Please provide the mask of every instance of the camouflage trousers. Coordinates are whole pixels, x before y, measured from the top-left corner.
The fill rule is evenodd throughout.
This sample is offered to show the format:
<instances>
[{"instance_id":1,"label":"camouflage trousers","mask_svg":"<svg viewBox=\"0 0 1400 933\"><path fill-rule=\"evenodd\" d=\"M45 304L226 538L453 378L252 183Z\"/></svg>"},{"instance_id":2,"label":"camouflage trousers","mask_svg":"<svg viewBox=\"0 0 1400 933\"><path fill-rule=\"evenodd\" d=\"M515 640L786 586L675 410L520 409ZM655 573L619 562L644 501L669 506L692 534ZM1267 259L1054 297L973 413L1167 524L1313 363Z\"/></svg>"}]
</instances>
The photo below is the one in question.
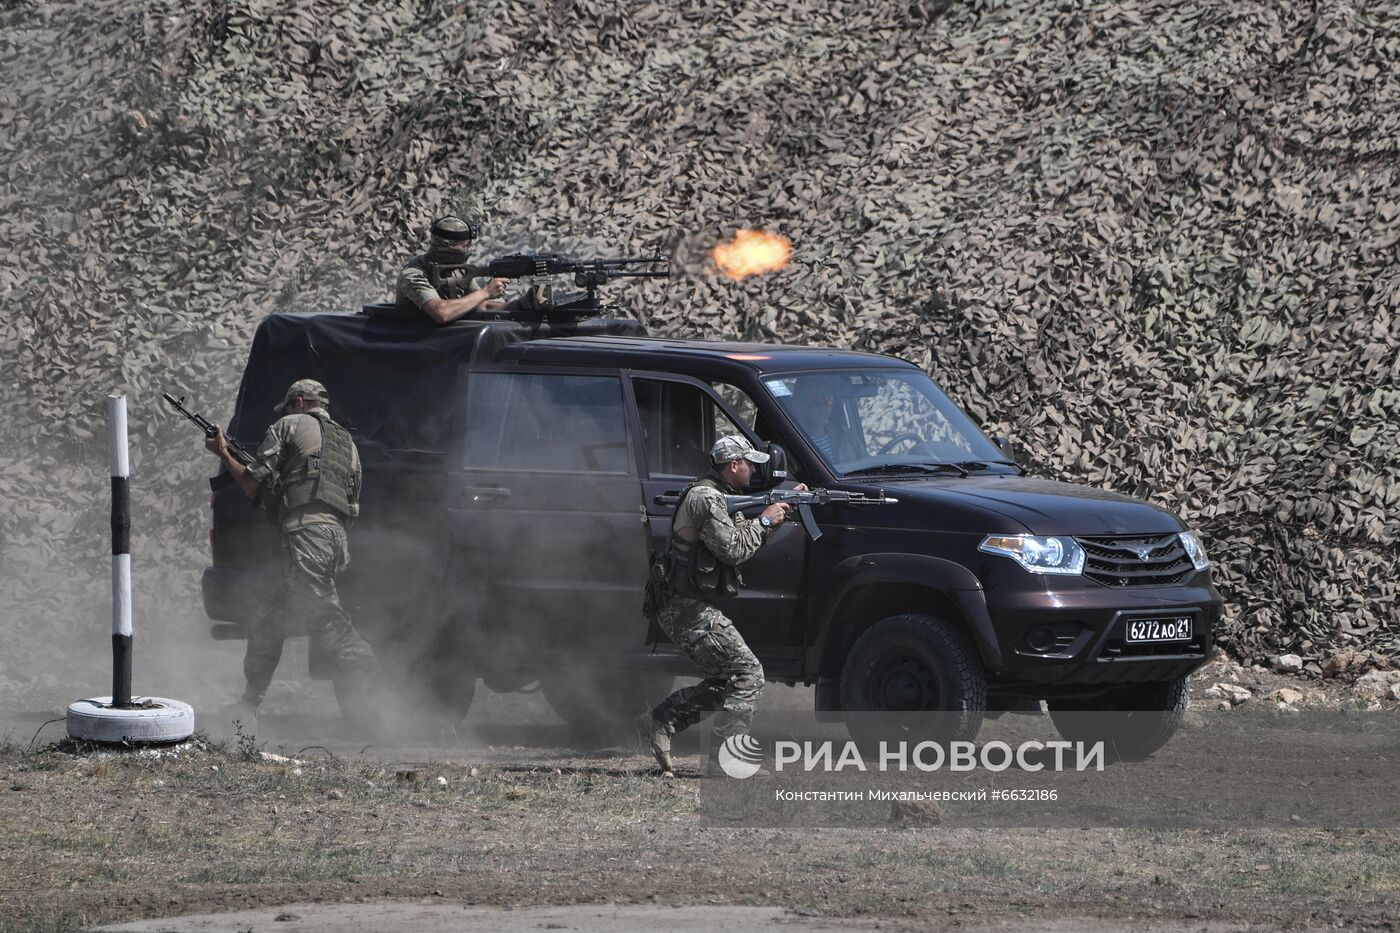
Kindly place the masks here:
<instances>
[{"instance_id":1,"label":"camouflage trousers","mask_svg":"<svg viewBox=\"0 0 1400 933\"><path fill-rule=\"evenodd\" d=\"M251 624L243 668L247 683L243 702L255 708L261 703L280 661L287 632L304 629L310 637L312 658L322 657L330 664L338 698L353 697L371 688L380 679L380 667L369 645L354 629L337 596L336 577L348 566L349 558L345 529L337 524L313 524L284 534L281 541L285 562L282 584L265 612Z\"/></svg>"},{"instance_id":2,"label":"camouflage trousers","mask_svg":"<svg viewBox=\"0 0 1400 933\"><path fill-rule=\"evenodd\" d=\"M682 731L714 712L712 730L716 740L750 731L757 701L764 685L763 667L732 623L717 607L695 599L673 598L658 615L658 624L687 655L706 677L700 683L677 690L653 709L652 717L672 734Z\"/></svg>"}]
</instances>

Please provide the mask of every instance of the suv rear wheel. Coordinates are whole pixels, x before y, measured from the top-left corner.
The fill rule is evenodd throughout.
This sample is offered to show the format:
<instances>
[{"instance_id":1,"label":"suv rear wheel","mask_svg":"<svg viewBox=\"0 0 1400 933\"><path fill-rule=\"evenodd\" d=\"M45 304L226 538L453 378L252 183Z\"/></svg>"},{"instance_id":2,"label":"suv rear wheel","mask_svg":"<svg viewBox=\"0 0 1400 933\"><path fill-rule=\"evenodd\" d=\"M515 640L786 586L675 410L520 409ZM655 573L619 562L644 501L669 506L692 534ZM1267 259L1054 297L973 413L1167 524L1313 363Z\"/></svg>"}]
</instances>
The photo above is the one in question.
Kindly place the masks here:
<instances>
[{"instance_id":1,"label":"suv rear wheel","mask_svg":"<svg viewBox=\"0 0 1400 933\"><path fill-rule=\"evenodd\" d=\"M1183 677L1173 681L1119 687L1105 696L1086 700L1051 699L1046 702L1051 718L1057 730L1065 740L1083 742L1105 741L1107 755L1123 760L1141 760L1166 745L1180 725L1187 707L1188 678Z\"/></svg>"},{"instance_id":2,"label":"suv rear wheel","mask_svg":"<svg viewBox=\"0 0 1400 933\"><path fill-rule=\"evenodd\" d=\"M477 674L468 661L469 654L459 633L463 630L463 623L456 621L442 628L428 649L420 651L409 667L405 677L405 692L420 704L431 709L436 720L445 725L455 726L465 718L473 702L477 681Z\"/></svg>"},{"instance_id":3,"label":"suv rear wheel","mask_svg":"<svg viewBox=\"0 0 1400 933\"><path fill-rule=\"evenodd\" d=\"M884 619L867 629L850 648L841 672L840 693L842 707L848 711L867 714L847 717L848 730L857 742L873 747L880 741L938 741L971 740L979 732L986 706L986 677L973 644L959 627L942 619L922 614L903 614Z\"/></svg>"}]
</instances>

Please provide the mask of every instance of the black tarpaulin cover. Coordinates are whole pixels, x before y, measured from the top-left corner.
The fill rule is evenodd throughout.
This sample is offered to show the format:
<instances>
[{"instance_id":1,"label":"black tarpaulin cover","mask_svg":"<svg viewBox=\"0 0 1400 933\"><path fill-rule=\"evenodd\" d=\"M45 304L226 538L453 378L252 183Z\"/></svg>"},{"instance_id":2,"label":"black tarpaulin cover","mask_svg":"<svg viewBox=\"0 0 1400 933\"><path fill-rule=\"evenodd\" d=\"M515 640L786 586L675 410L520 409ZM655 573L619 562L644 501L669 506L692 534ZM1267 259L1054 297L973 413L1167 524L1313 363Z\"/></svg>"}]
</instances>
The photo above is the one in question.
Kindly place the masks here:
<instances>
[{"instance_id":1,"label":"black tarpaulin cover","mask_svg":"<svg viewBox=\"0 0 1400 933\"><path fill-rule=\"evenodd\" d=\"M389 320L361 314L271 314L258 326L240 385L230 434L250 447L260 441L289 385L298 379L314 378L328 387L333 417L349 424L361 452L372 458L374 450L441 452L445 450L458 366L487 356L495 349L528 336L527 328L511 322L464 322L444 327L428 322Z\"/></svg>"}]
</instances>

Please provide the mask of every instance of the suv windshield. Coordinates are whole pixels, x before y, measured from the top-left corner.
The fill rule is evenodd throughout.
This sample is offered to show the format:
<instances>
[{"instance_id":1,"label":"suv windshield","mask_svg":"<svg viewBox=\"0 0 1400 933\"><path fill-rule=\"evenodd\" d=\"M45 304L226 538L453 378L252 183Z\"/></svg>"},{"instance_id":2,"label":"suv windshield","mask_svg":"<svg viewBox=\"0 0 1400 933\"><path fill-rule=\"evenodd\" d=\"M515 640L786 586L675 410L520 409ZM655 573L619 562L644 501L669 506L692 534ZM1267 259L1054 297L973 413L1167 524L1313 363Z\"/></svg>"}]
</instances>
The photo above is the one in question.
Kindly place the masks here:
<instances>
[{"instance_id":1,"label":"suv windshield","mask_svg":"<svg viewBox=\"0 0 1400 933\"><path fill-rule=\"evenodd\" d=\"M795 374L766 378L764 385L825 461L836 473L924 474L941 473L939 465L958 464L959 470L946 470L951 476L971 470L1014 471L1014 466L1007 466L1003 454L923 372L898 370L871 370Z\"/></svg>"}]
</instances>

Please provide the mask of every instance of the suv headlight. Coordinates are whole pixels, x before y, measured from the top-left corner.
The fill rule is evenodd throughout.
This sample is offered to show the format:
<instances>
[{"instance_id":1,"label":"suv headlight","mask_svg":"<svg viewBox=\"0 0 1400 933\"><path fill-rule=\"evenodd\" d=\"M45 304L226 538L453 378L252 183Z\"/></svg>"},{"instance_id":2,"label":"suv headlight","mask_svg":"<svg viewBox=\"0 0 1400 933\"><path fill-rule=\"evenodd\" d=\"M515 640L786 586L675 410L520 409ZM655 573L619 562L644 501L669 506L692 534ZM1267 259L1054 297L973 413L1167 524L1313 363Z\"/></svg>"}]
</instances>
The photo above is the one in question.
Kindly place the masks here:
<instances>
[{"instance_id":1,"label":"suv headlight","mask_svg":"<svg viewBox=\"0 0 1400 933\"><path fill-rule=\"evenodd\" d=\"M1195 532L1188 531L1179 533L1180 540L1195 569L1199 571L1207 569L1210 563L1200 538Z\"/></svg>"},{"instance_id":2,"label":"suv headlight","mask_svg":"<svg viewBox=\"0 0 1400 933\"><path fill-rule=\"evenodd\" d=\"M1075 575L1082 573L1085 561L1085 551L1071 536L1041 536L1015 535L1011 536L987 536L979 546L979 551L1010 557L1031 573Z\"/></svg>"}]
</instances>

